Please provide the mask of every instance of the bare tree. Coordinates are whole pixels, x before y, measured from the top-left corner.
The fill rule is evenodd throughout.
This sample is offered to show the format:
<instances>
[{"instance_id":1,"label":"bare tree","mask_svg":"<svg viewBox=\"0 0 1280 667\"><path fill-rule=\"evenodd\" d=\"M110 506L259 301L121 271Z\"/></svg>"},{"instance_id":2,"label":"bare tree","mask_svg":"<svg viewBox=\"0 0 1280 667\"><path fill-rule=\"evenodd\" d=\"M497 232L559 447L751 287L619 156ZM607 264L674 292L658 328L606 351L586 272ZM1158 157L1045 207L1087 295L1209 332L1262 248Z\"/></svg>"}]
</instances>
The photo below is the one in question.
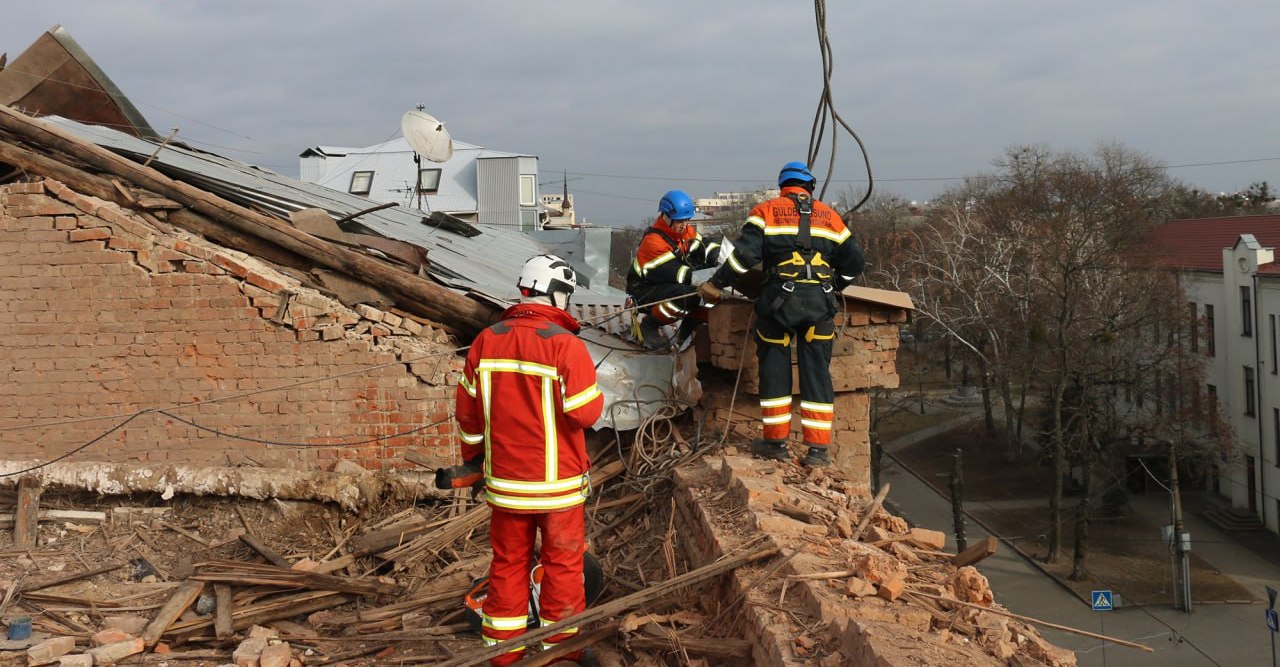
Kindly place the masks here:
<instances>
[{"instance_id":1,"label":"bare tree","mask_svg":"<svg viewBox=\"0 0 1280 667\"><path fill-rule=\"evenodd\" d=\"M996 162L997 174L972 179L936 203L929 224L912 231L913 241L899 263L883 271L888 282L912 294L921 315L934 321L977 361L985 389L994 389L1003 401L1009 453L1016 455L1021 441L1017 436L1026 402L1012 397L1017 384L1023 397L1029 382L1035 382L1045 415L1042 435L1055 477L1050 494L1049 561L1061 556L1064 486L1071 464L1081 465L1084 494L1077 511L1078 570L1084 567L1094 466L1105 461L1121 420L1108 399L1118 385L1118 363L1131 383L1147 378L1168 355L1163 344L1135 334L1173 311L1170 302L1182 303L1175 290L1164 289L1169 276L1153 270L1146 246L1154 226L1166 216L1175 186L1160 165L1120 146L1102 145L1090 154L1058 153L1036 146L1012 147ZM990 427L992 400L983 392Z\"/></svg>"}]
</instances>

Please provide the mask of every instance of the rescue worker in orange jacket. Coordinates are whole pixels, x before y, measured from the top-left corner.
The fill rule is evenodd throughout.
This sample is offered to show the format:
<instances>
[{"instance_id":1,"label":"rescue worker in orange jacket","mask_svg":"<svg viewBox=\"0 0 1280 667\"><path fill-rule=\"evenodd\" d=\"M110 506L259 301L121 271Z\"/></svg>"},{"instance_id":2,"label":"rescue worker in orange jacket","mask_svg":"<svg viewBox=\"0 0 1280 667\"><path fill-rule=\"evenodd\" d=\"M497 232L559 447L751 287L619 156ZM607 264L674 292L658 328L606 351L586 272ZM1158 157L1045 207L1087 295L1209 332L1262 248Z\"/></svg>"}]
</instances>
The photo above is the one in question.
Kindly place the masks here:
<instances>
[{"instance_id":1,"label":"rescue worker in orange jacket","mask_svg":"<svg viewBox=\"0 0 1280 667\"><path fill-rule=\"evenodd\" d=\"M791 162L783 166L779 176L780 196L753 207L726 263L697 291L709 304L719 300L720 291L757 264L762 264L766 280L755 305L762 438L751 443L756 456L781 460L790 459L786 444L792 419L791 344L796 344L800 389L800 411L803 440L808 447L804 463L810 466L828 466L835 397L830 370L837 306L836 292L852 282L864 269L864 256L841 217L826 204L811 197L816 180L804 162Z\"/></svg>"},{"instance_id":2,"label":"rescue worker in orange jacket","mask_svg":"<svg viewBox=\"0 0 1280 667\"><path fill-rule=\"evenodd\" d=\"M537 532L542 532L540 563L544 569L537 611L542 627L585 610L583 563L585 544L583 505L589 491L589 463L583 431L595 423L603 412L603 398L596 384L595 368L584 343L576 336L580 324L565 310L576 285L576 275L565 259L543 254L527 261L517 282L523 300L505 311L499 322L480 332L470 348L456 393L456 411L464 466L482 470L487 501L491 508L490 539L493 553L488 595L483 604L483 636L486 647L525 633L529 617L530 578ZM510 665L524 656L521 648L493 659L491 665ZM544 649L574 637L576 628L554 635L543 642Z\"/></svg>"},{"instance_id":3,"label":"rescue worker in orange jacket","mask_svg":"<svg viewBox=\"0 0 1280 667\"><path fill-rule=\"evenodd\" d=\"M659 328L680 321L681 326L676 338L677 343L691 333L703 312L693 312L698 305L698 297L692 283L693 270L714 267L719 254L720 243L702 238L690 221L695 215L695 205L689 195L679 189L665 193L660 201L658 218L642 237L627 278L627 293L641 309L638 313L633 335L644 347L659 348L667 343Z\"/></svg>"}]
</instances>

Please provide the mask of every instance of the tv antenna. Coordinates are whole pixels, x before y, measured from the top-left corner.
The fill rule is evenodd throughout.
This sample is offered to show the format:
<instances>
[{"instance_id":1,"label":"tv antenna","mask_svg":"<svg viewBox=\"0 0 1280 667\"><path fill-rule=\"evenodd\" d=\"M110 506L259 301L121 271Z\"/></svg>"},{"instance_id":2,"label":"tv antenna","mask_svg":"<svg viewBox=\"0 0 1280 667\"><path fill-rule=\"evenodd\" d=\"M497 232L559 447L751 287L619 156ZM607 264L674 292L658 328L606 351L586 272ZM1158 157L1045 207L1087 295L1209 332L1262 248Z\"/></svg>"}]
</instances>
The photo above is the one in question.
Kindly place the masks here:
<instances>
[{"instance_id":1,"label":"tv antenna","mask_svg":"<svg viewBox=\"0 0 1280 667\"><path fill-rule=\"evenodd\" d=\"M443 123L426 112L424 104L418 104L415 109L407 112L402 119L402 132L407 142L413 150L416 175L415 180L415 192L418 198L419 207L421 211L423 201L421 185L422 174L421 161L424 157L431 162L442 163L448 161L453 153L453 142Z\"/></svg>"}]
</instances>

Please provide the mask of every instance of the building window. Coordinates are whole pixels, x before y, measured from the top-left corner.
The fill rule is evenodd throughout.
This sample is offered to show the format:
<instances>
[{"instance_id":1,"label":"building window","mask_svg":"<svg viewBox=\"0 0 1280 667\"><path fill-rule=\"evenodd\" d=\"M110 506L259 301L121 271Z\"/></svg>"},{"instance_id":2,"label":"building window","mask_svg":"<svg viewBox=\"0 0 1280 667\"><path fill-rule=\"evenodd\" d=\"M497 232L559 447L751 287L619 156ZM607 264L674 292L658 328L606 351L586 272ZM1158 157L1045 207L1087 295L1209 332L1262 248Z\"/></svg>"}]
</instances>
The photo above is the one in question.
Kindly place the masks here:
<instances>
[{"instance_id":1,"label":"building window","mask_svg":"<svg viewBox=\"0 0 1280 667\"><path fill-rule=\"evenodd\" d=\"M1215 385L1209 384L1206 389L1208 408L1207 412L1208 422L1208 430L1211 435L1217 435L1218 431L1218 411L1217 390Z\"/></svg>"},{"instance_id":2,"label":"building window","mask_svg":"<svg viewBox=\"0 0 1280 667\"><path fill-rule=\"evenodd\" d=\"M1248 337L1252 337L1252 312L1250 287L1246 286L1240 286L1240 294L1242 313L1242 335Z\"/></svg>"},{"instance_id":3,"label":"building window","mask_svg":"<svg viewBox=\"0 0 1280 667\"><path fill-rule=\"evenodd\" d=\"M1280 469L1280 408L1273 408L1273 464Z\"/></svg>"},{"instance_id":4,"label":"building window","mask_svg":"<svg viewBox=\"0 0 1280 667\"><path fill-rule=\"evenodd\" d=\"M520 198L519 202L520 206L529 206L531 207L536 205L536 179L534 175L520 175L519 180L520 193Z\"/></svg>"},{"instance_id":5,"label":"building window","mask_svg":"<svg viewBox=\"0 0 1280 667\"><path fill-rule=\"evenodd\" d=\"M1276 315L1273 314L1268 316L1269 318L1271 363L1271 374L1276 375L1278 371L1277 364L1277 328Z\"/></svg>"},{"instance_id":6,"label":"building window","mask_svg":"<svg viewBox=\"0 0 1280 667\"><path fill-rule=\"evenodd\" d=\"M520 210L520 229L524 231L533 230L537 228L537 210Z\"/></svg>"},{"instance_id":7,"label":"building window","mask_svg":"<svg viewBox=\"0 0 1280 667\"><path fill-rule=\"evenodd\" d=\"M419 169L419 192L428 193L433 193L438 191L440 183L442 170L438 168Z\"/></svg>"},{"instance_id":8,"label":"building window","mask_svg":"<svg viewBox=\"0 0 1280 667\"><path fill-rule=\"evenodd\" d=\"M1245 365L1244 369L1245 411L1245 416L1256 416L1255 385L1254 368Z\"/></svg>"},{"instance_id":9,"label":"building window","mask_svg":"<svg viewBox=\"0 0 1280 667\"><path fill-rule=\"evenodd\" d=\"M1198 307L1195 302L1188 303L1189 317L1189 345L1190 351L1194 353L1199 351L1199 324Z\"/></svg>"},{"instance_id":10,"label":"building window","mask_svg":"<svg viewBox=\"0 0 1280 667\"><path fill-rule=\"evenodd\" d=\"M1206 354L1211 357L1216 355L1215 317L1213 305L1205 304L1205 317L1206 325L1205 329L1206 339Z\"/></svg>"},{"instance_id":11,"label":"building window","mask_svg":"<svg viewBox=\"0 0 1280 667\"><path fill-rule=\"evenodd\" d=\"M349 193L355 194L366 195L370 193L372 181L374 175L374 171L357 171L352 174L351 182L349 188Z\"/></svg>"}]
</instances>

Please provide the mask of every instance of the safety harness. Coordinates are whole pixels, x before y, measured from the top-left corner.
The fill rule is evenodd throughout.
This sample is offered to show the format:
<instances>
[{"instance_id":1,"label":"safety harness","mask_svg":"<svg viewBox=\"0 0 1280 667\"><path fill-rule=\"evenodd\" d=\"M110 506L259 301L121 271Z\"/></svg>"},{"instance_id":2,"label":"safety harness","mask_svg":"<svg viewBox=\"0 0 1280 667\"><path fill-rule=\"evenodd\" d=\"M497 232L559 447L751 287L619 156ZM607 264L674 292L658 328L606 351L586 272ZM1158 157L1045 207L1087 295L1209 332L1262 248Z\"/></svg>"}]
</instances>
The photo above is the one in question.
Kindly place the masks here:
<instances>
[{"instance_id":1,"label":"safety harness","mask_svg":"<svg viewBox=\"0 0 1280 667\"><path fill-rule=\"evenodd\" d=\"M820 284L825 292L831 293L834 288L831 282L832 273L829 263L813 248L811 226L812 198L789 192L786 196L794 202L799 216L798 229L795 240L796 249L792 251L792 256L770 268L770 279L781 282L781 291L770 305L770 312L776 312L793 294L797 283L812 284Z\"/></svg>"}]
</instances>

